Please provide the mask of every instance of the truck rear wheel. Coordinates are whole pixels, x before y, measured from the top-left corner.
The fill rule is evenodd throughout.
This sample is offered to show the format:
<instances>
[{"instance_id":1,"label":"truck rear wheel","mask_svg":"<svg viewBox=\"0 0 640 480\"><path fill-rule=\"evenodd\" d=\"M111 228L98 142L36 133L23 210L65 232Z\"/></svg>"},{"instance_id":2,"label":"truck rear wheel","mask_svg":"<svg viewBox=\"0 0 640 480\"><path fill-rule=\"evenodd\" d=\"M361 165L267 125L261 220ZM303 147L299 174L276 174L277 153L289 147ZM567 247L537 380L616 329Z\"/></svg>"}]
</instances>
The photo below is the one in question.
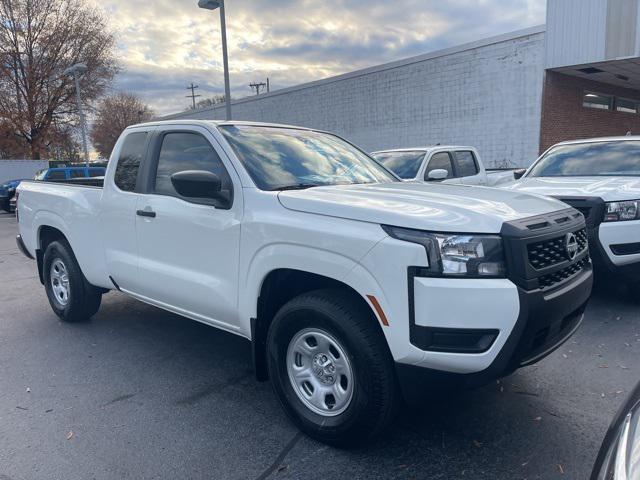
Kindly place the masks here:
<instances>
[{"instance_id":1,"label":"truck rear wheel","mask_svg":"<svg viewBox=\"0 0 640 480\"><path fill-rule=\"evenodd\" d=\"M43 275L47 296L52 309L61 320L68 322L75 322L87 320L97 312L100 306L102 294L98 289L89 284L81 271L70 246L65 240L51 242L46 248L43 260Z\"/></svg>"},{"instance_id":2,"label":"truck rear wheel","mask_svg":"<svg viewBox=\"0 0 640 480\"><path fill-rule=\"evenodd\" d=\"M378 327L373 321L367 307L347 293L336 290L319 290L298 296L284 305L276 315L270 327L267 340L269 374L276 394L288 415L301 430L310 436L326 443L338 446L351 446L366 442L381 433L390 423L396 411L398 392L392 359L384 338Z\"/></svg>"}]
</instances>

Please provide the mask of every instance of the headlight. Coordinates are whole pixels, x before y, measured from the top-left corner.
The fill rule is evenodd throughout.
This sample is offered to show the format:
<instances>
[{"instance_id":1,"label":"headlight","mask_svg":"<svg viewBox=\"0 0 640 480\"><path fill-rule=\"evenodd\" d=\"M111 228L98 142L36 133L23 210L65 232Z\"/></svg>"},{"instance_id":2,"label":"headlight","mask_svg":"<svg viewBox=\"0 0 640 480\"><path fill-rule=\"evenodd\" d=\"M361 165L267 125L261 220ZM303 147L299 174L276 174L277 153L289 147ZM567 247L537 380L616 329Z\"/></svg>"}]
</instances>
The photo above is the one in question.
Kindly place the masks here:
<instances>
[{"instance_id":1,"label":"headlight","mask_svg":"<svg viewBox=\"0 0 640 480\"><path fill-rule=\"evenodd\" d=\"M640 403L627 412L610 445L604 445L603 448L607 448L602 464L599 470L591 477L598 480L631 480L640 478Z\"/></svg>"},{"instance_id":2,"label":"headlight","mask_svg":"<svg viewBox=\"0 0 640 480\"><path fill-rule=\"evenodd\" d=\"M612 202L606 203L606 209L604 222L624 221L640 219L640 200L628 201Z\"/></svg>"},{"instance_id":3,"label":"headlight","mask_svg":"<svg viewBox=\"0 0 640 480\"><path fill-rule=\"evenodd\" d=\"M426 232L419 230L388 226L382 228L393 238L419 244L425 247L429 263L428 269L436 276L485 277L504 277L506 271L501 237L496 235L482 235L449 233L445 234Z\"/></svg>"}]
</instances>

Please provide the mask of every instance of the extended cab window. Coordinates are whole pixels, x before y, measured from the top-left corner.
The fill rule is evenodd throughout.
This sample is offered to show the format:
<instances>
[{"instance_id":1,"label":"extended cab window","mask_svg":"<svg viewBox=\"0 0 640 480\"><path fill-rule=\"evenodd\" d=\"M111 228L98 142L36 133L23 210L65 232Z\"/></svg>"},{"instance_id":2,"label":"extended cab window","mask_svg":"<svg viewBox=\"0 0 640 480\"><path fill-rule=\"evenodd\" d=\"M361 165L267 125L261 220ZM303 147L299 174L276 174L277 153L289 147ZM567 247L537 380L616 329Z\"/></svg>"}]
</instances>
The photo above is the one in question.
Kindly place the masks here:
<instances>
[{"instance_id":1,"label":"extended cab window","mask_svg":"<svg viewBox=\"0 0 640 480\"><path fill-rule=\"evenodd\" d=\"M471 151L455 151L454 154L454 160L455 158L457 177L466 177L478 175L479 171L474 155Z\"/></svg>"},{"instance_id":2,"label":"extended cab window","mask_svg":"<svg viewBox=\"0 0 640 480\"><path fill-rule=\"evenodd\" d=\"M154 193L182 198L175 190L171 181L171 175L178 172L189 170L198 170L211 172L219 176L221 180L222 191L232 192L232 182L218 154L208 141L201 134L186 132L171 132L164 135L158 159Z\"/></svg>"},{"instance_id":3,"label":"extended cab window","mask_svg":"<svg viewBox=\"0 0 640 480\"><path fill-rule=\"evenodd\" d=\"M430 171L438 169L442 169L446 170L448 174L446 178L451 178L454 176L452 162L449 153L445 152L440 152L434 154L431 158L428 164L427 169L425 173L425 179L429 180L427 179Z\"/></svg>"},{"instance_id":4,"label":"extended cab window","mask_svg":"<svg viewBox=\"0 0 640 480\"><path fill-rule=\"evenodd\" d=\"M119 157L114 179L117 187L124 191L134 191L136 186L136 182L140 164L145 152L147 132L136 132L128 134L124 141Z\"/></svg>"},{"instance_id":5,"label":"extended cab window","mask_svg":"<svg viewBox=\"0 0 640 480\"><path fill-rule=\"evenodd\" d=\"M70 170L71 176L71 178L84 178L85 176L85 170L83 169L72 169Z\"/></svg>"}]
</instances>

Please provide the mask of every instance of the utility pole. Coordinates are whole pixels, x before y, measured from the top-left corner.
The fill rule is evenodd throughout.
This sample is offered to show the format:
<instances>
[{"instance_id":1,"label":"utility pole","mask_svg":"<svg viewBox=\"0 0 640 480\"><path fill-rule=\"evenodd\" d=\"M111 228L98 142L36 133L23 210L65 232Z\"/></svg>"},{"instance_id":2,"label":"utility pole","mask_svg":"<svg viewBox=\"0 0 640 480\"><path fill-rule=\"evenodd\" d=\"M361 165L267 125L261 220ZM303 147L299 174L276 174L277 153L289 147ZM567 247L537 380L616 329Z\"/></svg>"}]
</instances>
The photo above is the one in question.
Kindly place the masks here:
<instances>
[{"instance_id":1,"label":"utility pole","mask_svg":"<svg viewBox=\"0 0 640 480\"><path fill-rule=\"evenodd\" d=\"M262 87L263 91L266 87L268 92L268 84L263 82L258 82L256 83L250 83L249 85L253 91L254 88L256 92L256 96L260 94L260 90Z\"/></svg>"},{"instance_id":2,"label":"utility pole","mask_svg":"<svg viewBox=\"0 0 640 480\"><path fill-rule=\"evenodd\" d=\"M194 85L192 81L190 85L190 86L187 87L187 90L191 90L191 95L187 95L186 98L192 98L192 103L194 111L196 107L195 97L196 98L202 96L198 94L195 94L195 89L198 89L199 87L198 85Z\"/></svg>"}]
</instances>

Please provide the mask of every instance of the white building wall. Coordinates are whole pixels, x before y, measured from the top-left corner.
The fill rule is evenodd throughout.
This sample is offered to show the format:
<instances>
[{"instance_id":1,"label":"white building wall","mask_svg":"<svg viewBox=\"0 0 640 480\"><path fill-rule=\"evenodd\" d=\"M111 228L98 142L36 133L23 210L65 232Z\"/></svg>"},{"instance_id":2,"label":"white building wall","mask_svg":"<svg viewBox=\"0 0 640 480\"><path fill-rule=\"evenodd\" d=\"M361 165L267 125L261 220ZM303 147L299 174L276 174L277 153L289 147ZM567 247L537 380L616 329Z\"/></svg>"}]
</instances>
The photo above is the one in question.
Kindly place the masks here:
<instances>
[{"instance_id":1,"label":"white building wall","mask_svg":"<svg viewBox=\"0 0 640 480\"><path fill-rule=\"evenodd\" d=\"M233 105L233 119L285 123L327 130L337 133L370 151L398 147L412 147L438 143L447 144L469 144L478 148L486 164L492 166L522 166L530 164L538 155L544 58L544 26L530 29L355 72L236 101ZM224 119L224 105L215 108L181 113L166 118Z\"/></svg>"}]
</instances>

